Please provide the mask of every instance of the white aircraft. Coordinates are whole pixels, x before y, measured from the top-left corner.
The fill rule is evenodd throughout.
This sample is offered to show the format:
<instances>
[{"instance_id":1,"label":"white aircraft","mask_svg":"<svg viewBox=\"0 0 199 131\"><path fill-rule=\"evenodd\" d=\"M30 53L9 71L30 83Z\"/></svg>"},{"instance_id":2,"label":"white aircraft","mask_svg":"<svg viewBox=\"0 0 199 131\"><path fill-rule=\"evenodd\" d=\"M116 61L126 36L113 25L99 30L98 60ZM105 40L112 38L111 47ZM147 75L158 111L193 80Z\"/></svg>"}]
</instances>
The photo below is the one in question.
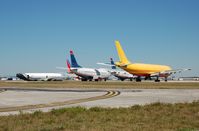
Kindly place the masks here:
<instances>
[{"instance_id":1,"label":"white aircraft","mask_svg":"<svg viewBox=\"0 0 199 131\"><path fill-rule=\"evenodd\" d=\"M137 77L123 70L117 70L113 60L114 59L110 58L110 63L96 63L98 64L107 66L111 66L112 70L110 70L111 74L118 78L119 80L124 81L125 79L129 79L131 81L135 78Z\"/></svg>"},{"instance_id":2,"label":"white aircraft","mask_svg":"<svg viewBox=\"0 0 199 131\"><path fill-rule=\"evenodd\" d=\"M20 73L16 74L16 76L17 77L23 80L28 81L61 81L67 78L65 77L67 76L62 75L64 74L58 73L27 73L21 74L23 73Z\"/></svg>"},{"instance_id":3,"label":"white aircraft","mask_svg":"<svg viewBox=\"0 0 199 131\"><path fill-rule=\"evenodd\" d=\"M97 81L102 80L106 81L111 75L111 73L105 69L100 69L88 68L84 68L80 66L77 62L73 52L71 49L70 53L71 61L71 65L70 67L70 63L67 59L67 66L69 70L70 73L73 73L82 78L80 79L83 81L87 81L87 80L91 81L93 80Z\"/></svg>"}]
</instances>

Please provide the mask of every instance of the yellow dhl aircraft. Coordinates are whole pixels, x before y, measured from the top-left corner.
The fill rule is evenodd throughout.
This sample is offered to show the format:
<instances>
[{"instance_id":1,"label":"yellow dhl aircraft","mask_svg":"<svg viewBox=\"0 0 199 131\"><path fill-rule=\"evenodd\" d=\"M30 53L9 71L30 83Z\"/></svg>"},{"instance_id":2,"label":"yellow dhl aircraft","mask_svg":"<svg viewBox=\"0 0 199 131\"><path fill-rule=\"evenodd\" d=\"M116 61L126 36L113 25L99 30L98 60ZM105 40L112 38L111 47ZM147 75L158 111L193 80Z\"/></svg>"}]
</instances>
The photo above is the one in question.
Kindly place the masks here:
<instances>
[{"instance_id":1,"label":"yellow dhl aircraft","mask_svg":"<svg viewBox=\"0 0 199 131\"><path fill-rule=\"evenodd\" d=\"M164 77L166 82L168 77L169 76L178 72L186 71L187 70L192 70L190 69L184 69L172 70L172 68L170 66L162 65L147 64L135 63L131 63L127 58L124 51L123 50L121 46L119 41L115 41L115 43L118 54L120 61L115 63L115 65L132 74L137 76L136 81L139 82L141 81L141 77L145 77L145 79L151 79L151 77L155 77L158 78L154 81L156 82L160 82L159 77Z\"/></svg>"}]
</instances>

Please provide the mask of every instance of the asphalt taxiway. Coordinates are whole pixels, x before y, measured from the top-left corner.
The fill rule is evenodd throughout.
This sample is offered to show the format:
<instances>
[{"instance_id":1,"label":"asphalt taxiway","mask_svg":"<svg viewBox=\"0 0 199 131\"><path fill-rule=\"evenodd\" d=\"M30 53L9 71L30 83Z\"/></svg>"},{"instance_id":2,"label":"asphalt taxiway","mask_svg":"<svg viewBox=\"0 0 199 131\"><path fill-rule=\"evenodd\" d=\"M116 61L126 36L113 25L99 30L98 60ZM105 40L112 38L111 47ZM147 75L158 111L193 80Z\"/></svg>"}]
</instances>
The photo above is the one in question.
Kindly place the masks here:
<instances>
[{"instance_id":1,"label":"asphalt taxiway","mask_svg":"<svg viewBox=\"0 0 199 131\"><path fill-rule=\"evenodd\" d=\"M92 107L129 107L135 105L143 105L157 102L166 103L176 103L191 102L199 100L199 89L97 89L99 88L94 89L68 88L44 88L46 89L38 88L8 88L4 87L6 88L1 88L0 93L0 115L18 114L20 111L27 112L33 112L39 110L46 112L52 109L56 109L66 107L77 106L81 106L89 108Z\"/></svg>"}]
</instances>

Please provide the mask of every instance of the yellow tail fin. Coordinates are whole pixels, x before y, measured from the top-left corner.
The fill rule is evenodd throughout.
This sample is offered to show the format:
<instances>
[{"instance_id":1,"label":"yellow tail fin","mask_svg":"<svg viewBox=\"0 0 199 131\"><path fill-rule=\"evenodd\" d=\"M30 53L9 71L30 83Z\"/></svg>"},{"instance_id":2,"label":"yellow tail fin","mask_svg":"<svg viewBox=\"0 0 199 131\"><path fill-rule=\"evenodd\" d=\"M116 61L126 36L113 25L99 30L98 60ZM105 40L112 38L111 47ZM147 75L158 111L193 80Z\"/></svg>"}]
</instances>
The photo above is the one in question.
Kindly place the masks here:
<instances>
[{"instance_id":1,"label":"yellow tail fin","mask_svg":"<svg viewBox=\"0 0 199 131\"><path fill-rule=\"evenodd\" d=\"M129 64L130 63L125 54L121 46L119 41L115 41L115 43L118 54L120 61L122 64Z\"/></svg>"}]
</instances>

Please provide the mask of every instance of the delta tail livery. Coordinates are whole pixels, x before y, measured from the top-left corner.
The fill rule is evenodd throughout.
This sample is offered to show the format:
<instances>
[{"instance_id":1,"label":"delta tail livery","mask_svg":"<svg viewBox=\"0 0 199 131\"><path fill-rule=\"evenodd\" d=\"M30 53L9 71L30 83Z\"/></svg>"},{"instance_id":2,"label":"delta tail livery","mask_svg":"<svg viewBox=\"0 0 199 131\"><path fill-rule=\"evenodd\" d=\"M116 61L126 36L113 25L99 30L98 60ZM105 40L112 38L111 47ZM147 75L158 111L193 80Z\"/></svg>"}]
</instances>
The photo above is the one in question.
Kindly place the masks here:
<instances>
[{"instance_id":1,"label":"delta tail livery","mask_svg":"<svg viewBox=\"0 0 199 131\"><path fill-rule=\"evenodd\" d=\"M110 72L109 72L105 69L101 69L89 68L85 68L81 66L78 64L74 54L72 50L70 52L71 61L71 65L70 63L67 59L67 65L69 72L77 75L77 76L81 77L81 80L84 81L89 81L87 80L91 81L93 80L97 81L102 80L106 81L110 76L111 75Z\"/></svg>"},{"instance_id":2,"label":"delta tail livery","mask_svg":"<svg viewBox=\"0 0 199 131\"><path fill-rule=\"evenodd\" d=\"M184 71L188 70L192 70L190 69L184 69L172 70L172 68L170 66L162 65L147 64L135 63L130 62L126 56L125 53L122 48L119 41L115 41L115 43L119 58L120 61L115 63L115 65L130 73L137 76L136 81L141 81L141 77L145 77L145 79L151 79L151 77L155 77L158 78L154 81L156 82L160 82L159 77L164 77L166 82L167 80L167 79L171 74L175 74L175 73Z\"/></svg>"}]
</instances>

